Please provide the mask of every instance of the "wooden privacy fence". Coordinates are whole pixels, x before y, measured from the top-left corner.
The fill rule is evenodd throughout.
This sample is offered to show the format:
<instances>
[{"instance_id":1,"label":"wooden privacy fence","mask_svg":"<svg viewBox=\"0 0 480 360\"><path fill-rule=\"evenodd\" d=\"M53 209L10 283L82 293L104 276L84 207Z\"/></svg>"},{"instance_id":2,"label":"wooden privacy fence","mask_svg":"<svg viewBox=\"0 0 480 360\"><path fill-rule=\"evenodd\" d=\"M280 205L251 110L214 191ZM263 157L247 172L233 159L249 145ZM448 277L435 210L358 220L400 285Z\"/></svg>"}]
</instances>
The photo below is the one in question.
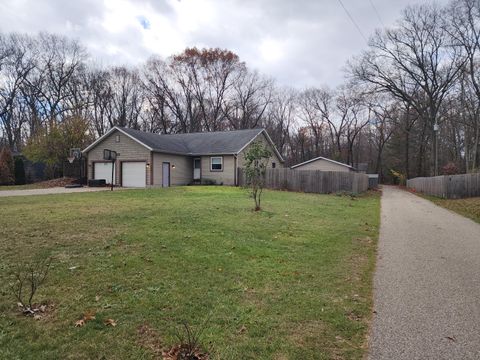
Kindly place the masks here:
<instances>
[{"instance_id":1,"label":"wooden privacy fence","mask_svg":"<svg viewBox=\"0 0 480 360\"><path fill-rule=\"evenodd\" d=\"M449 199L463 198L480 196L480 173L471 174L453 175L430 177L421 177L407 180L407 187L421 193Z\"/></svg>"},{"instance_id":2,"label":"wooden privacy fence","mask_svg":"<svg viewBox=\"0 0 480 360\"><path fill-rule=\"evenodd\" d=\"M341 192L360 193L366 191L369 185L369 180L366 174L350 172L344 172L309 170L294 170L286 168L282 169L267 169L266 174L266 182L265 187L271 189L297 191L309 193L324 193L322 194ZM239 168L239 186L245 185L245 169Z\"/></svg>"}]
</instances>

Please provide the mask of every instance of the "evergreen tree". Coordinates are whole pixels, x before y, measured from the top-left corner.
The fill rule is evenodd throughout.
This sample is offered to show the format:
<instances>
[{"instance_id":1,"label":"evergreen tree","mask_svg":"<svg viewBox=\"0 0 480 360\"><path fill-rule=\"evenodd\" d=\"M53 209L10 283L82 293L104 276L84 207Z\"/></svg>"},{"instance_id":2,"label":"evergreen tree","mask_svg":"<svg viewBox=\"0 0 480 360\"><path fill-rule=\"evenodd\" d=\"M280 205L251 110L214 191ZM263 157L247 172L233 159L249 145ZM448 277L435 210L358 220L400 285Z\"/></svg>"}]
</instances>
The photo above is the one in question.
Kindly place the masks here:
<instances>
[{"instance_id":1,"label":"evergreen tree","mask_svg":"<svg viewBox=\"0 0 480 360\"><path fill-rule=\"evenodd\" d=\"M24 163L23 159L20 157L15 157L14 162L14 170L15 184L18 185L24 185L26 182L26 177Z\"/></svg>"}]
</instances>

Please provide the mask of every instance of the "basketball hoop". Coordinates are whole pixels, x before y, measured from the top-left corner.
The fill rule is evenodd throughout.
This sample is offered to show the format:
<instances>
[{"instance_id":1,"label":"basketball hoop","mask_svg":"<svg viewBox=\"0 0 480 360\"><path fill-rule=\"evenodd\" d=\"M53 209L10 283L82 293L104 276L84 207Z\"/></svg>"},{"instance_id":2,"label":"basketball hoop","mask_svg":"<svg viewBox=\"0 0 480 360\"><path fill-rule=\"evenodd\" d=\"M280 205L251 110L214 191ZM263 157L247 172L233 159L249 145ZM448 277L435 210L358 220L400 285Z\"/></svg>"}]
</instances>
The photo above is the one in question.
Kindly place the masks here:
<instances>
[{"instance_id":1,"label":"basketball hoop","mask_svg":"<svg viewBox=\"0 0 480 360\"><path fill-rule=\"evenodd\" d=\"M75 159L76 160L80 160L82 156L81 149L79 148L71 148L70 151L69 157L67 157L67 160L71 163L73 163Z\"/></svg>"}]
</instances>

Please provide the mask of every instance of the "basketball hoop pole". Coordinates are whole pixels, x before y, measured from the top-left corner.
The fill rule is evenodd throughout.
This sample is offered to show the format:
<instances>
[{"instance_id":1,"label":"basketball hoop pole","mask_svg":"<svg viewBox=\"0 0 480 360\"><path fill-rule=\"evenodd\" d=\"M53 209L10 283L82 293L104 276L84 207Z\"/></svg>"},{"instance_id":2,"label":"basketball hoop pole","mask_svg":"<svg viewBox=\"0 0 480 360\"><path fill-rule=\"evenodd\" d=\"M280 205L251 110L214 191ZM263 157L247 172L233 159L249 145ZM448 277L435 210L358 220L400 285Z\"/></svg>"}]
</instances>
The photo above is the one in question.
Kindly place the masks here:
<instances>
[{"instance_id":1,"label":"basketball hoop pole","mask_svg":"<svg viewBox=\"0 0 480 360\"><path fill-rule=\"evenodd\" d=\"M117 156L117 152L108 149L104 149L104 160L111 161L112 166L111 185L111 191L113 191L114 181L114 167L116 160Z\"/></svg>"}]
</instances>

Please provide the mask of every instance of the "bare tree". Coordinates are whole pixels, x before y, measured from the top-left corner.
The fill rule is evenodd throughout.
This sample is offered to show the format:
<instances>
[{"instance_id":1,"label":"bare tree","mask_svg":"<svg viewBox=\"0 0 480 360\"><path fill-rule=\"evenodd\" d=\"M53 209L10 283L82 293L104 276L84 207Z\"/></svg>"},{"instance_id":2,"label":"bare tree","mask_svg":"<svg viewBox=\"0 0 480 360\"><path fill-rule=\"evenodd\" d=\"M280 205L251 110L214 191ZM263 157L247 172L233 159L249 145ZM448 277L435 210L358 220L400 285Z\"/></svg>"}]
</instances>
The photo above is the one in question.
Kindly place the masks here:
<instances>
[{"instance_id":1,"label":"bare tree","mask_svg":"<svg viewBox=\"0 0 480 360\"><path fill-rule=\"evenodd\" d=\"M0 36L0 123L6 136L10 150L16 150L21 149L22 145L21 130L25 121L24 117L15 116L15 109L19 102L19 96L22 87L27 80L29 73L34 69L35 65L34 59L35 55L32 49L32 40L25 36L14 34L4 37Z\"/></svg>"},{"instance_id":2,"label":"bare tree","mask_svg":"<svg viewBox=\"0 0 480 360\"><path fill-rule=\"evenodd\" d=\"M351 65L351 71L356 79L376 85L378 91L386 92L413 107L426 123L426 127L433 133L435 124L439 124L441 120L439 112L445 98L454 85L464 61L461 50L450 46L450 38L445 26L444 18L445 14L444 10L435 5L422 5L407 8L397 26L383 31L378 31L370 41L370 49L366 51L358 62ZM433 153L432 173L437 175L438 169L436 154L436 139L433 135Z\"/></svg>"},{"instance_id":3,"label":"bare tree","mask_svg":"<svg viewBox=\"0 0 480 360\"><path fill-rule=\"evenodd\" d=\"M280 88L275 92L267 114L266 119L263 123L263 125L267 130L280 153L284 154L287 150L290 140L291 132L296 122L297 100L297 92L291 88Z\"/></svg>"},{"instance_id":4,"label":"bare tree","mask_svg":"<svg viewBox=\"0 0 480 360\"><path fill-rule=\"evenodd\" d=\"M472 138L471 143L466 137L465 150L466 165L467 171L475 169L479 165L477 161L480 157L480 122L478 108L480 101L480 77L479 73L480 37L480 2L477 0L456 0L451 2L448 8L448 26L446 27L453 40L453 47L459 47L463 49L466 57L466 62L462 72L459 92L462 97L460 104L464 109L460 114L459 119L466 125L468 130L472 133ZM472 98L468 93L473 93L477 99ZM471 164L469 163L470 157L471 153Z\"/></svg>"},{"instance_id":5,"label":"bare tree","mask_svg":"<svg viewBox=\"0 0 480 360\"><path fill-rule=\"evenodd\" d=\"M229 123L229 127L235 129L245 129L258 127L266 115L267 110L273 99L273 83L271 79L262 76L256 71L251 72L243 69L240 76L234 84L230 96L224 102L224 115Z\"/></svg>"}]
</instances>

